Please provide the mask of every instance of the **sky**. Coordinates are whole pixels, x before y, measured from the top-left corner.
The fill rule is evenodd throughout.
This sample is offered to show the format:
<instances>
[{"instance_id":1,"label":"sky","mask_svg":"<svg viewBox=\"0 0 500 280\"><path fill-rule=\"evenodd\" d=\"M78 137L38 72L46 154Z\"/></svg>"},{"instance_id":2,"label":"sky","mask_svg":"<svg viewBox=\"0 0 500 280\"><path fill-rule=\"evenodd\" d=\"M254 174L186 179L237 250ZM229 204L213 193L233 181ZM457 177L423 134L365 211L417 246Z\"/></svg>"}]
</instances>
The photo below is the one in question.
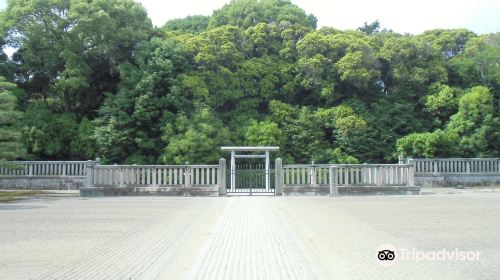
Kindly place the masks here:
<instances>
[{"instance_id":1,"label":"sky","mask_svg":"<svg viewBox=\"0 0 500 280\"><path fill-rule=\"evenodd\" d=\"M365 22L370 23L378 19L383 28L391 29L399 33L419 34L426 30L440 28L466 28L479 34L500 32L500 1L496 0L380 0L373 1L352 0L292 0L293 3L304 9L306 13L315 15L318 20L318 26L328 26L340 29L355 29ZM191 15L211 15L213 11L220 8L231 0L139 0L146 9L154 25L161 26L170 19L181 18ZM7 0L0 0L0 8L4 8Z\"/></svg>"}]
</instances>

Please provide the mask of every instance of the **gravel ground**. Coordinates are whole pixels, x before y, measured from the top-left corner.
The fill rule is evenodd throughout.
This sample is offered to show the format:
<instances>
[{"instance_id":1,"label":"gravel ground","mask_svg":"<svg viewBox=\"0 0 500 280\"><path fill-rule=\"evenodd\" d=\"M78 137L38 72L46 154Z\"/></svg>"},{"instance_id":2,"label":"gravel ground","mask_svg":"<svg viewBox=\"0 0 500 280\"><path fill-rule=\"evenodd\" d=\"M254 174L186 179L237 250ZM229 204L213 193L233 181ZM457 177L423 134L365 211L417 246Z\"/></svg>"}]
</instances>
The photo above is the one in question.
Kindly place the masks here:
<instances>
[{"instance_id":1,"label":"gravel ground","mask_svg":"<svg viewBox=\"0 0 500 280\"><path fill-rule=\"evenodd\" d=\"M122 197L84 198L68 196L47 196L0 205L0 279L497 279L500 274L500 192L474 191L434 191L432 195L409 196L317 197L236 197L204 198L164 197ZM399 251L413 249L425 252L444 250L479 251L479 260L426 261L403 260ZM375 256L382 244L390 244L396 248L396 259L391 266L382 266Z\"/></svg>"}]
</instances>

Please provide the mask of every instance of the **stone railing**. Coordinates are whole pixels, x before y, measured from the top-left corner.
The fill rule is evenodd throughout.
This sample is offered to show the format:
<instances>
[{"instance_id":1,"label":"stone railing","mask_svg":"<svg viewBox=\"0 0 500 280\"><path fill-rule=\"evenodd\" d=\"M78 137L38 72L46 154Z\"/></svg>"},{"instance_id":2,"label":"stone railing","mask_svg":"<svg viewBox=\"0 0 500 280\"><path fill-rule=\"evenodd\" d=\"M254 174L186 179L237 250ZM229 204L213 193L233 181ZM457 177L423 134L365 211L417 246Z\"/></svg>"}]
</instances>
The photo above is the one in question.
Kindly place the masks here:
<instances>
[{"instance_id":1,"label":"stone railing","mask_svg":"<svg viewBox=\"0 0 500 280\"><path fill-rule=\"evenodd\" d=\"M413 182L414 174L413 167L410 165L396 164L351 164L347 165L333 165L331 168L331 172L335 175L337 184L340 186L411 186L415 183Z\"/></svg>"},{"instance_id":2,"label":"stone railing","mask_svg":"<svg viewBox=\"0 0 500 280\"><path fill-rule=\"evenodd\" d=\"M88 163L87 161L12 161L8 164L15 166L13 168L5 167L0 167L0 176L17 176L15 177L24 176L86 176L86 167Z\"/></svg>"},{"instance_id":3,"label":"stone railing","mask_svg":"<svg viewBox=\"0 0 500 280\"><path fill-rule=\"evenodd\" d=\"M415 167L415 175L416 185L427 187L447 187L460 186L500 185L500 158L445 158L423 159L417 158L415 159L408 159L407 162Z\"/></svg>"},{"instance_id":4,"label":"stone railing","mask_svg":"<svg viewBox=\"0 0 500 280\"><path fill-rule=\"evenodd\" d=\"M96 165L92 164L88 165L85 187L80 189L80 196L123 195L156 195L179 196L217 196L226 194L226 188L225 175L226 163L225 159L220 159L218 165L192 165L188 164L184 165Z\"/></svg>"},{"instance_id":5,"label":"stone railing","mask_svg":"<svg viewBox=\"0 0 500 280\"><path fill-rule=\"evenodd\" d=\"M144 187L167 186L175 186L179 187L184 186L213 186L218 185L219 179L218 169L220 165L96 165L90 167L87 177L87 187Z\"/></svg>"},{"instance_id":6,"label":"stone railing","mask_svg":"<svg viewBox=\"0 0 500 280\"><path fill-rule=\"evenodd\" d=\"M430 174L428 175L437 174L500 174L500 158L444 158L426 159L416 158L414 159L408 159L408 164L412 164L415 168L415 174L417 175Z\"/></svg>"},{"instance_id":7,"label":"stone railing","mask_svg":"<svg viewBox=\"0 0 500 280\"><path fill-rule=\"evenodd\" d=\"M293 164L291 165L283 165L283 185L295 186L308 185L329 185L329 164Z\"/></svg>"},{"instance_id":8,"label":"stone railing","mask_svg":"<svg viewBox=\"0 0 500 280\"><path fill-rule=\"evenodd\" d=\"M414 187L414 166L406 164L305 164L281 165L281 160L278 159L276 165L276 177L277 195L283 192L294 193L302 193L312 194L316 192L322 194L338 195L338 187L345 188L360 187L365 188L369 188Z\"/></svg>"},{"instance_id":9,"label":"stone railing","mask_svg":"<svg viewBox=\"0 0 500 280\"><path fill-rule=\"evenodd\" d=\"M295 186L314 185L330 185L330 172L335 172L338 186L373 186L408 185L412 185L413 170L410 165L400 164L337 164L333 165L329 164L310 165L303 164L299 165L283 165L283 185Z\"/></svg>"},{"instance_id":10,"label":"stone railing","mask_svg":"<svg viewBox=\"0 0 500 280\"><path fill-rule=\"evenodd\" d=\"M54 190L77 190L84 186L88 166L97 163L92 161L12 161L8 163L8 167L0 167L0 189L21 189Z\"/></svg>"}]
</instances>

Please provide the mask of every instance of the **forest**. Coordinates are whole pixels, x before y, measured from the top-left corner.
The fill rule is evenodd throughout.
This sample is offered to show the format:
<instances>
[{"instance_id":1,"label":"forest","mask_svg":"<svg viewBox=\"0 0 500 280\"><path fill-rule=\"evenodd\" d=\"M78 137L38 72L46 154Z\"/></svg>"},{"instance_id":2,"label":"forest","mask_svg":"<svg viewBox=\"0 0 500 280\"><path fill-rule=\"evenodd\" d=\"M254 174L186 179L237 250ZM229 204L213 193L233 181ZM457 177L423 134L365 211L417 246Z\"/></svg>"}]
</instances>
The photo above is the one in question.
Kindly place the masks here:
<instances>
[{"instance_id":1,"label":"forest","mask_svg":"<svg viewBox=\"0 0 500 280\"><path fill-rule=\"evenodd\" d=\"M154 27L143 6L132 0L8 0L8 5L0 14L0 107L0 160L87 160L99 157L106 163L155 164L213 163L225 155L218 147L226 145L271 145L280 147L280 155L285 163L373 163L392 162L400 155L408 157L500 157L500 33L480 35L465 29L436 29L417 34L401 34L382 28L379 22L366 23L355 30L340 30L333 27L317 28L317 19L288 0L235 0L217 10L210 16L191 16L166 22L162 27Z\"/></svg>"}]
</instances>

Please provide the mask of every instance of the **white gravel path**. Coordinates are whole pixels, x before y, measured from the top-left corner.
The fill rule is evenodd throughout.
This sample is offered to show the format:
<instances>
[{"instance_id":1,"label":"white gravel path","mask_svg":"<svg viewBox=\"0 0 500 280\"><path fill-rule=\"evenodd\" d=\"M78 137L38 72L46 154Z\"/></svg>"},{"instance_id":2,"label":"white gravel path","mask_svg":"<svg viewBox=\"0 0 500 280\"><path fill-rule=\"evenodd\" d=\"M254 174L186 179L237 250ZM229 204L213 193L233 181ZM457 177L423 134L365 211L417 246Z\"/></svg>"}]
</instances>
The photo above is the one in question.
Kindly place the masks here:
<instances>
[{"instance_id":1,"label":"white gravel path","mask_svg":"<svg viewBox=\"0 0 500 280\"><path fill-rule=\"evenodd\" d=\"M204 198L164 197L109 197L105 198L45 197L0 205L0 279L497 279L500 274L500 193L472 193L466 193L413 196L325 197L236 197ZM376 263L375 252L381 244L390 244L398 248L415 248L426 251L457 248L461 250L481 252L479 261L399 261L389 268Z\"/></svg>"}]
</instances>

